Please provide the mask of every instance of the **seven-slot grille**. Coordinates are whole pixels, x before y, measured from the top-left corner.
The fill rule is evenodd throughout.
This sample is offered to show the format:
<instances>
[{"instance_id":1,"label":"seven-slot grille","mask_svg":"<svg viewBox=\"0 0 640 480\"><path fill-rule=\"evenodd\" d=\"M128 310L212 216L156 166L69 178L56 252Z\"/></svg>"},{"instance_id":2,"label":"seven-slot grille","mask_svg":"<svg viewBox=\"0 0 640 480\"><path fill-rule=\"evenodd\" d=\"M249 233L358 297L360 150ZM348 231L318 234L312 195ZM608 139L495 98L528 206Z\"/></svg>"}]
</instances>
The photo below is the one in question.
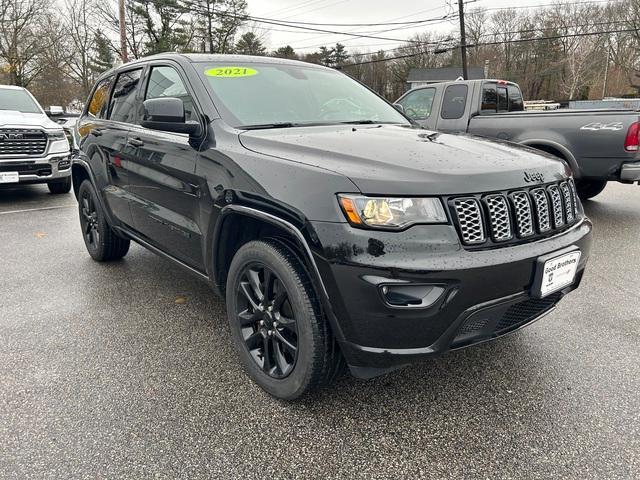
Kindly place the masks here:
<instances>
[{"instance_id":1,"label":"seven-slot grille","mask_svg":"<svg viewBox=\"0 0 640 480\"><path fill-rule=\"evenodd\" d=\"M12 157L17 156L35 156L44 154L47 147L47 136L42 130L34 129L0 129L0 156Z\"/></svg>"},{"instance_id":2,"label":"seven-slot grille","mask_svg":"<svg viewBox=\"0 0 640 480\"><path fill-rule=\"evenodd\" d=\"M484 246L488 241L497 244L533 238L555 232L575 222L578 216L578 202L574 183L571 178L566 181L529 189L524 189L510 192L454 198L450 202L454 212L463 243L469 246Z\"/></svg>"}]
</instances>

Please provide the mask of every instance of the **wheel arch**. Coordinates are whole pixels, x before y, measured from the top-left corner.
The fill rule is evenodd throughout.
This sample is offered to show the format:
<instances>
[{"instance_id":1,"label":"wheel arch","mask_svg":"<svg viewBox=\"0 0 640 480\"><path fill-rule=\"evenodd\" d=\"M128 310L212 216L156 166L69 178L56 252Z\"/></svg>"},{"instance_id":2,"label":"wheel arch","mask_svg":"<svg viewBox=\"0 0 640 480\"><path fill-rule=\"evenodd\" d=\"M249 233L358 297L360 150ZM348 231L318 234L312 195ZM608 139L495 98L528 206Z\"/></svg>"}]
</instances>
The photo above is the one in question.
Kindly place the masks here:
<instances>
[{"instance_id":1,"label":"wheel arch","mask_svg":"<svg viewBox=\"0 0 640 480\"><path fill-rule=\"evenodd\" d=\"M581 173L580 168L574 156L569 149L559 143L548 140L540 139L531 139L520 142L521 144L550 154L566 161L569 165L575 177L580 177Z\"/></svg>"},{"instance_id":2,"label":"wheel arch","mask_svg":"<svg viewBox=\"0 0 640 480\"><path fill-rule=\"evenodd\" d=\"M300 229L288 221L266 212L250 207L239 205L227 205L221 210L209 250L211 259L207 262L211 269L210 277L218 293L224 296L226 287L227 276L232 258L240 247L250 241L265 238L274 238L280 242L298 256L310 279L335 336L341 341L343 337L311 249L307 240Z\"/></svg>"}]
</instances>

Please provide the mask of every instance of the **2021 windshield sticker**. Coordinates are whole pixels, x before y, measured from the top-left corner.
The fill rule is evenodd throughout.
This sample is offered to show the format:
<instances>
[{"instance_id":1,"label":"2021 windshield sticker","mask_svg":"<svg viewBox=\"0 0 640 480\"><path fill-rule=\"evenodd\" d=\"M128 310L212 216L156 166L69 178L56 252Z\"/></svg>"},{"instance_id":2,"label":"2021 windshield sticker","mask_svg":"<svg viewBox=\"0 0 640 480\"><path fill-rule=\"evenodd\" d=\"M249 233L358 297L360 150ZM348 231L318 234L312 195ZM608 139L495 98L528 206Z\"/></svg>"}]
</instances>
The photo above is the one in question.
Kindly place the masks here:
<instances>
[{"instance_id":1,"label":"2021 windshield sticker","mask_svg":"<svg viewBox=\"0 0 640 480\"><path fill-rule=\"evenodd\" d=\"M253 76L259 73L257 70L250 68L245 67L229 66L224 66L206 70L205 75L212 77L233 78Z\"/></svg>"}]
</instances>

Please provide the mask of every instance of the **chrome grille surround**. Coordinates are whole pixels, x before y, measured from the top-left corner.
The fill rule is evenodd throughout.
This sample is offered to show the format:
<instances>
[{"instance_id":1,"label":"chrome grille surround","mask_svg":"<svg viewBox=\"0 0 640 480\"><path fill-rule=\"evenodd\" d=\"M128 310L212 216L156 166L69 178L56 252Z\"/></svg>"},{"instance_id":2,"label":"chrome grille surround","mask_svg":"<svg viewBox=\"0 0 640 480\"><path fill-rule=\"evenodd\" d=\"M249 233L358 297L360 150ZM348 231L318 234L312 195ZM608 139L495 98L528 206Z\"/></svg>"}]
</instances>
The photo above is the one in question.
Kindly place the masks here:
<instances>
[{"instance_id":1,"label":"chrome grille surround","mask_svg":"<svg viewBox=\"0 0 640 480\"><path fill-rule=\"evenodd\" d=\"M453 202L458 223L462 237L464 243L470 245L482 243L486 241L480 205L478 201L474 198L456 198Z\"/></svg>"},{"instance_id":2,"label":"chrome grille surround","mask_svg":"<svg viewBox=\"0 0 640 480\"><path fill-rule=\"evenodd\" d=\"M579 204L572 179L565 181L511 191L472 194L462 197L450 197L446 200L452 211L452 216L457 227L463 244L471 248L485 248L517 243L554 234L574 224L579 218Z\"/></svg>"},{"instance_id":3,"label":"chrome grille surround","mask_svg":"<svg viewBox=\"0 0 640 480\"><path fill-rule=\"evenodd\" d=\"M553 216L553 220L554 228L558 229L565 225L563 213L563 207L561 195L559 189L557 185L552 185L547 188L551 201L551 205Z\"/></svg>"},{"instance_id":4,"label":"chrome grille surround","mask_svg":"<svg viewBox=\"0 0 640 480\"><path fill-rule=\"evenodd\" d=\"M506 197L500 193L495 195L489 195L484 198L484 201L487 208L489 219L489 223L491 235L494 241L499 242L510 240L513 236L509 209Z\"/></svg>"},{"instance_id":5,"label":"chrome grille surround","mask_svg":"<svg viewBox=\"0 0 640 480\"><path fill-rule=\"evenodd\" d=\"M575 217L570 190L568 185L565 181L560 184L560 190L562 194L564 203L564 207L566 218L567 223L572 223Z\"/></svg>"},{"instance_id":6,"label":"chrome grille surround","mask_svg":"<svg viewBox=\"0 0 640 480\"><path fill-rule=\"evenodd\" d=\"M531 200L526 191L518 191L511 194L510 198L512 202L515 213L515 223L518 237L523 238L529 237L535 233L533 221L533 214Z\"/></svg>"},{"instance_id":7,"label":"chrome grille surround","mask_svg":"<svg viewBox=\"0 0 640 480\"><path fill-rule=\"evenodd\" d=\"M545 233L551 230L550 216L548 199L544 189L538 188L531 191L536 211L538 231L541 233Z\"/></svg>"},{"instance_id":8,"label":"chrome grille surround","mask_svg":"<svg viewBox=\"0 0 640 480\"><path fill-rule=\"evenodd\" d=\"M40 156L44 155L47 149L48 143L48 138L45 132L39 129L11 128L0 128L0 158L9 157L21 157L25 156L29 157Z\"/></svg>"}]
</instances>

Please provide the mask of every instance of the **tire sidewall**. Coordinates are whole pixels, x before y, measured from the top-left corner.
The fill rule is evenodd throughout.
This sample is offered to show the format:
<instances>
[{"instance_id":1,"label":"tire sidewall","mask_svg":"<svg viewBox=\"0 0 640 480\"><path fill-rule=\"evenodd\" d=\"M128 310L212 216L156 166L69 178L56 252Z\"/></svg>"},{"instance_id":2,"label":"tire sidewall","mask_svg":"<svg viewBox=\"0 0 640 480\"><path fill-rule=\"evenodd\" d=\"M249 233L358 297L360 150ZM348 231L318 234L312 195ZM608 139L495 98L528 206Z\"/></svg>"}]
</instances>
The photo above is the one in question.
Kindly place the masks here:
<instances>
[{"instance_id":1,"label":"tire sidewall","mask_svg":"<svg viewBox=\"0 0 640 480\"><path fill-rule=\"evenodd\" d=\"M106 232L105 225L104 216L99 203L94 187L88 180L84 180L78 190L78 208L81 224L82 236L87 250L93 259L101 259L104 255L104 240ZM82 227L82 210L83 206L82 201L85 194L86 193L91 196L94 207L96 211L98 222L98 226L100 237L99 245L93 246L88 243Z\"/></svg>"},{"instance_id":2,"label":"tire sidewall","mask_svg":"<svg viewBox=\"0 0 640 480\"><path fill-rule=\"evenodd\" d=\"M265 242L251 242L238 250L231 263L227 282L226 299L229 322L234 343L245 371L267 392L281 399L295 399L306 390L311 380L314 357L319 346L315 344L313 332L314 325L312 301L306 289L298 280L302 274L282 259L276 248ZM252 358L241 334L237 319L238 308L237 301L237 289L243 269L252 264L261 264L269 266L286 288L296 321L298 336L298 352L294 370L284 379L276 379L266 374Z\"/></svg>"}]
</instances>

